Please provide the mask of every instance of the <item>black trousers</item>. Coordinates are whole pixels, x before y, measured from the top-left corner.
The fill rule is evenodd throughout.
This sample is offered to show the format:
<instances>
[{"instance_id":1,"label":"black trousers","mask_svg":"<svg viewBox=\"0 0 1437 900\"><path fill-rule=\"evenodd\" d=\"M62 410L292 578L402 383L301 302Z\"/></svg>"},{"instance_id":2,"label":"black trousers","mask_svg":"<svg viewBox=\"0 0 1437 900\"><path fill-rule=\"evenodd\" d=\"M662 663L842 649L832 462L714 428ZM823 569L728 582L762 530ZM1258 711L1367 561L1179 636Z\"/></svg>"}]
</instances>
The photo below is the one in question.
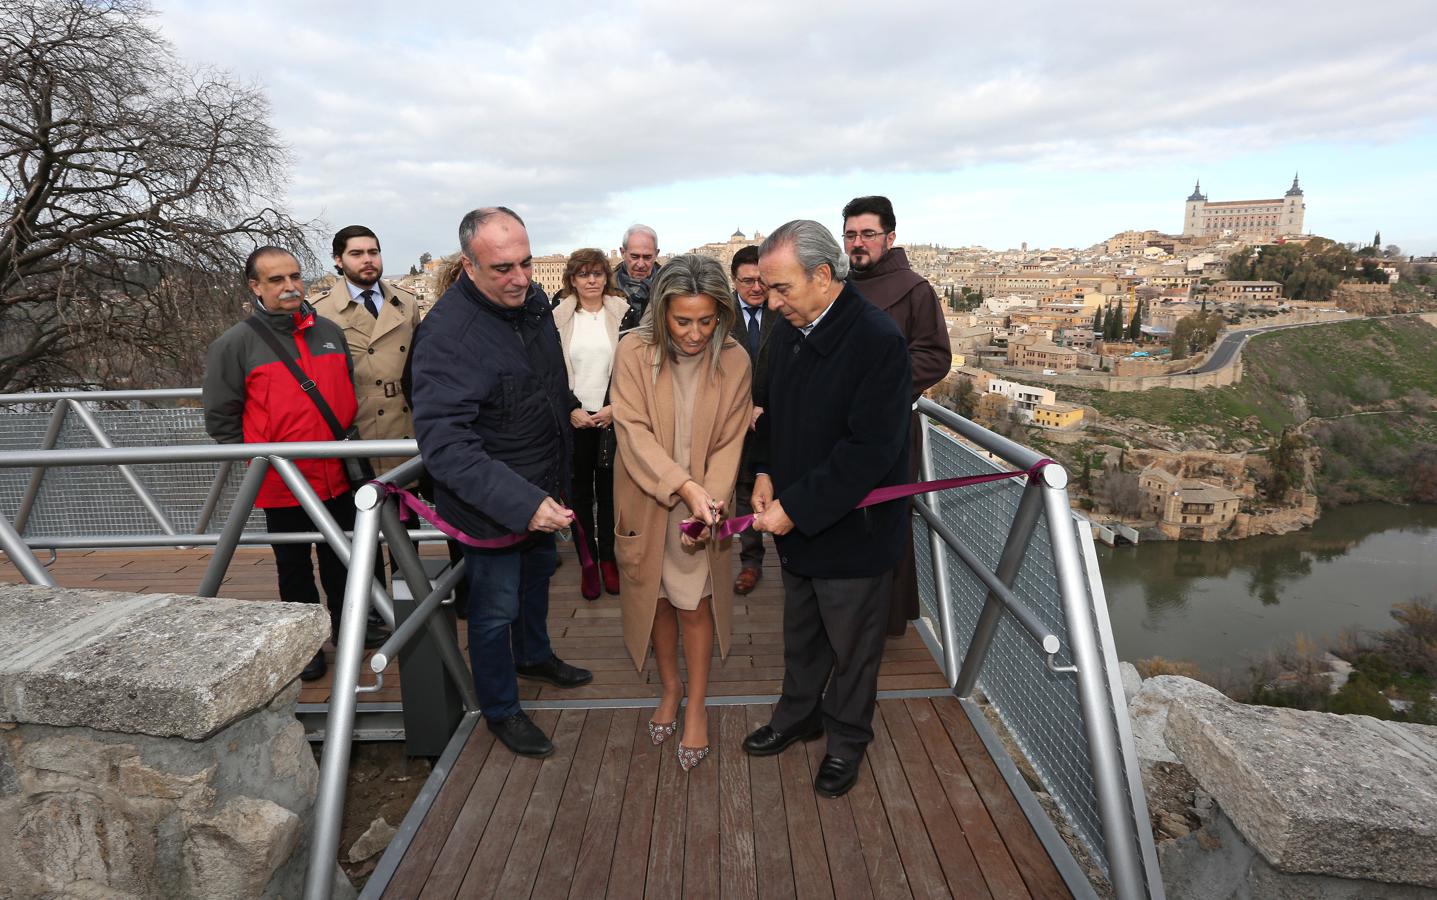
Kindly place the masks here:
<instances>
[{"instance_id":1,"label":"black trousers","mask_svg":"<svg viewBox=\"0 0 1437 900\"><path fill-rule=\"evenodd\" d=\"M319 603L319 594L315 583L311 548L317 551L320 583L326 597L333 630L337 630L342 610L348 569L326 543L272 544L276 563L280 599L286 602ZM311 532L319 530L301 506L264 509L267 531L271 533ZM340 529L352 532L356 512L352 492L346 492L323 502ZM382 555L376 553L375 568L376 577L383 579Z\"/></svg>"},{"instance_id":2,"label":"black trousers","mask_svg":"<svg viewBox=\"0 0 1437 900\"><path fill-rule=\"evenodd\" d=\"M751 465L749 447L746 443L742 457L736 487L735 508L731 514L735 517L753 513L751 498L755 480ZM761 569L765 554L764 537L762 533L750 528L740 533L739 538L741 567Z\"/></svg>"},{"instance_id":3,"label":"black trousers","mask_svg":"<svg viewBox=\"0 0 1437 900\"><path fill-rule=\"evenodd\" d=\"M785 668L782 693L769 724L777 731L788 731L820 715L827 733L827 753L846 760L860 759L873 736L871 724L876 701L878 671L884 645L892 578L891 571L875 577L827 579L802 577L783 570L782 577L785 593L783 628Z\"/></svg>"},{"instance_id":4,"label":"black trousers","mask_svg":"<svg viewBox=\"0 0 1437 900\"><path fill-rule=\"evenodd\" d=\"M577 522L583 527L591 557L596 560L614 561L614 526L613 469L599 466L599 451L603 428L574 428L573 433L573 462L571 507L575 513Z\"/></svg>"}]
</instances>

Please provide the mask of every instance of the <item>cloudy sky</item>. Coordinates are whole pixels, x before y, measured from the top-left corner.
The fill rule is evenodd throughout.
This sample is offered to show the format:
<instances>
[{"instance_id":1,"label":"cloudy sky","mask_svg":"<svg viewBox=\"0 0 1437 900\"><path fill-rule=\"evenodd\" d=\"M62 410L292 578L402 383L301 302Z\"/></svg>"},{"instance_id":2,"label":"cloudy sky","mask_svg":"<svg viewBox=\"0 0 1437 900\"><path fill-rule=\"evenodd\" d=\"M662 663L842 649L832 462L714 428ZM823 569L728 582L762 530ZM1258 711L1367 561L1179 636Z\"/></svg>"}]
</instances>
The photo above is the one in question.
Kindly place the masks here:
<instances>
[{"instance_id":1,"label":"cloudy sky","mask_svg":"<svg viewBox=\"0 0 1437 900\"><path fill-rule=\"evenodd\" d=\"M1375 229L1410 252L1437 253L1437 19L1428 0L1390 0L1372 17L1350 2L1260 3L1213 0L1184 9L1153 3L758 2L432 2L156 0L156 23L187 63L225 68L267 90L274 124L295 158L288 199L292 213L336 227L362 221L380 234L392 274L428 252L453 252L458 218L474 205L509 204L527 218L535 253L615 246L628 223L653 224L667 253L806 216L839 228L842 203L858 194L885 193L896 203L900 241L1005 247L1088 246L1124 228L1176 230L1195 177L1213 201L1280 196L1300 170L1310 231L1342 240L1368 240Z\"/></svg>"}]
</instances>

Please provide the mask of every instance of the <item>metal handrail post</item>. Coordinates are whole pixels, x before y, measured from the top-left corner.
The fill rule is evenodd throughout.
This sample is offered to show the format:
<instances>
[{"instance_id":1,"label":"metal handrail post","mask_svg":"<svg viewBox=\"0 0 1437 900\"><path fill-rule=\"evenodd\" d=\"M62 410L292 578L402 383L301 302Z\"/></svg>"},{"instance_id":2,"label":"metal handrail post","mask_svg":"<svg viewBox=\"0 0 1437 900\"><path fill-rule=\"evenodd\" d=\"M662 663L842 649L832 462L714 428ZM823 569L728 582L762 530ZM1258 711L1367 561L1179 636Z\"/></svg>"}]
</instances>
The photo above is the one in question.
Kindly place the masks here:
<instances>
[{"instance_id":1,"label":"metal handrail post","mask_svg":"<svg viewBox=\"0 0 1437 900\"><path fill-rule=\"evenodd\" d=\"M233 469L233 461L226 460L221 462L206 498L197 518L194 530L196 534L204 533L207 529L209 524L222 496L225 485Z\"/></svg>"},{"instance_id":2,"label":"metal handrail post","mask_svg":"<svg viewBox=\"0 0 1437 900\"><path fill-rule=\"evenodd\" d=\"M48 466L35 466L32 471L29 482L14 519L14 530L18 533L23 534L35 501L38 496L45 474L48 470ZM53 409L40 449L45 450L53 450L56 445L69 409L68 403L56 402Z\"/></svg>"},{"instance_id":3,"label":"metal handrail post","mask_svg":"<svg viewBox=\"0 0 1437 900\"><path fill-rule=\"evenodd\" d=\"M177 530L137 474L127 465L122 464L115 466L146 510L166 534L176 534ZM105 449L113 449L114 446L100 424L83 402L72 399L67 402L100 446Z\"/></svg>"},{"instance_id":4,"label":"metal handrail post","mask_svg":"<svg viewBox=\"0 0 1437 900\"><path fill-rule=\"evenodd\" d=\"M1045 467L1034 482L1042 481L1041 495L1048 519L1056 576L1068 627L1070 653L1077 670L1077 693L1089 750L1089 759L1112 885L1119 900L1146 900L1148 896L1134 823L1130 814L1124 774L1124 763L1113 719L1115 712L1107 698L1108 686L1091 610L1087 608L1087 594L1073 518L1066 489L1067 473L1059 467L1052 465Z\"/></svg>"},{"instance_id":5,"label":"metal handrail post","mask_svg":"<svg viewBox=\"0 0 1437 900\"><path fill-rule=\"evenodd\" d=\"M956 685L959 669L956 629L950 598L946 548L942 540L925 517L920 516L924 521L929 540L935 591L935 598L938 608L944 676L950 688ZM924 481L934 481L934 472L932 456L931 427L928 417L924 416L921 421L921 474ZM939 513L937 493L927 499L934 514ZM915 499L915 504L922 502Z\"/></svg>"},{"instance_id":6,"label":"metal handrail post","mask_svg":"<svg viewBox=\"0 0 1437 900\"><path fill-rule=\"evenodd\" d=\"M433 584L431 591L416 607L415 612L397 626L382 646L370 655L369 661L371 672L382 673L392 659L405 650L407 644L425 624L427 620L442 604L444 600L467 575L462 558L449 568Z\"/></svg>"},{"instance_id":7,"label":"metal handrail post","mask_svg":"<svg viewBox=\"0 0 1437 900\"><path fill-rule=\"evenodd\" d=\"M354 494L357 511L337 647L329 710L320 762L319 784L313 811L313 831L304 894L306 900L328 900L338 853L356 702L356 694L373 577L372 571L378 550L380 492L372 486L364 485Z\"/></svg>"},{"instance_id":8,"label":"metal handrail post","mask_svg":"<svg viewBox=\"0 0 1437 900\"><path fill-rule=\"evenodd\" d=\"M330 513L303 475L291 461L279 456L271 456L270 461L302 506L315 526L325 535L325 542L346 567L352 572L354 568L352 561L353 550L351 542L344 531L340 529ZM388 594L372 573L373 560L370 564L370 597L372 605L392 630L395 620L393 606Z\"/></svg>"},{"instance_id":9,"label":"metal handrail post","mask_svg":"<svg viewBox=\"0 0 1437 900\"><path fill-rule=\"evenodd\" d=\"M222 583L257 497L269 465L266 457L257 457L251 461L234 499L218 541L196 593L199 597L215 597Z\"/></svg>"},{"instance_id":10,"label":"metal handrail post","mask_svg":"<svg viewBox=\"0 0 1437 900\"><path fill-rule=\"evenodd\" d=\"M53 587L57 585L49 572L37 559L6 517L0 514L0 546L28 583Z\"/></svg>"},{"instance_id":11,"label":"metal handrail post","mask_svg":"<svg viewBox=\"0 0 1437 900\"><path fill-rule=\"evenodd\" d=\"M407 532L398 514L397 502L390 497L379 509L380 527L387 540L390 552L410 588L410 594L416 601L427 599L435 588L428 578L416 549L408 539ZM449 626L445 618L426 615L423 620L435 642L441 663L459 691L466 711L473 711L480 708L472 677L463 660L453 628ZM420 613L417 609L409 618L417 618ZM400 625L395 626L395 635L400 629Z\"/></svg>"},{"instance_id":12,"label":"metal handrail post","mask_svg":"<svg viewBox=\"0 0 1437 900\"><path fill-rule=\"evenodd\" d=\"M1039 480L1030 476L1025 487L994 573L1000 582L1011 589L1029 547L1043 506L1043 497L1039 485ZM1002 616L1004 605L1000 597L990 589L987 595L963 660L962 669L953 687L957 695L964 698L970 697L977 684L984 661ZM1059 468L1055 466L1047 466L1042 471Z\"/></svg>"}]
</instances>

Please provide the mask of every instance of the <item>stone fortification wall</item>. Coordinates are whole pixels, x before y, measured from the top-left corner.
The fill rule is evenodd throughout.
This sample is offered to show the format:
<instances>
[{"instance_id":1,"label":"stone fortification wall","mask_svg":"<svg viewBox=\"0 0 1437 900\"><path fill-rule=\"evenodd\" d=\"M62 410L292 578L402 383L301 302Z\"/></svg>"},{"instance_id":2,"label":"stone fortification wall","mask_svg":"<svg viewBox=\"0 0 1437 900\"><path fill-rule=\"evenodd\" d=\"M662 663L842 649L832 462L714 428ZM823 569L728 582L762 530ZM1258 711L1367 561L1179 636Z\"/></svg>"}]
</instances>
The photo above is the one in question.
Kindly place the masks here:
<instances>
[{"instance_id":1,"label":"stone fortification wall","mask_svg":"<svg viewBox=\"0 0 1437 900\"><path fill-rule=\"evenodd\" d=\"M301 894L318 770L294 711L300 688L295 676L328 636L328 616L317 606L2 585L0 589L0 874L0 898L67 896L122 897L295 897Z\"/></svg>"},{"instance_id":2,"label":"stone fortification wall","mask_svg":"<svg viewBox=\"0 0 1437 900\"><path fill-rule=\"evenodd\" d=\"M1240 360L1217 371L1203 374L1154 375L1144 376L1122 376L1107 374L1082 374L1044 375L1040 372L1010 368L986 369L1001 378L1031 384L1070 386L1085 389L1118 392L1151 390L1156 388L1195 389L1226 386L1240 382L1242 365Z\"/></svg>"}]
</instances>

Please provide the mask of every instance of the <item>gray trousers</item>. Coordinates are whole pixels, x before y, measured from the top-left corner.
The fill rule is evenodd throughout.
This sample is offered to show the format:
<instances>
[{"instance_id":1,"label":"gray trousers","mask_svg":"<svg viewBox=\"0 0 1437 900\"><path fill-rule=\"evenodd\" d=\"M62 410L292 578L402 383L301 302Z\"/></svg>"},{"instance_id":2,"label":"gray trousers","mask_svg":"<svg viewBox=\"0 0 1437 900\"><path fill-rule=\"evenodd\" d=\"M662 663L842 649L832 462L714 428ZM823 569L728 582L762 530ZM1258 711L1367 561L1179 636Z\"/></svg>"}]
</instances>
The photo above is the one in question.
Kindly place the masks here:
<instances>
[{"instance_id":1,"label":"gray trousers","mask_svg":"<svg viewBox=\"0 0 1437 900\"><path fill-rule=\"evenodd\" d=\"M764 537L762 533L750 528L740 533L738 538L740 546L740 563L743 568L761 569L765 554ZM736 488L734 517L746 515L753 513L751 499L755 478L750 468L746 451L740 467Z\"/></svg>"},{"instance_id":2,"label":"gray trousers","mask_svg":"<svg viewBox=\"0 0 1437 900\"><path fill-rule=\"evenodd\" d=\"M782 694L773 712L770 726L781 733L803 727L820 716L827 733L827 753L846 760L858 760L873 737L871 724L876 701L878 671L883 652L892 580L892 572L868 578L805 578L784 570L782 576L785 594L783 635L785 666Z\"/></svg>"}]
</instances>

